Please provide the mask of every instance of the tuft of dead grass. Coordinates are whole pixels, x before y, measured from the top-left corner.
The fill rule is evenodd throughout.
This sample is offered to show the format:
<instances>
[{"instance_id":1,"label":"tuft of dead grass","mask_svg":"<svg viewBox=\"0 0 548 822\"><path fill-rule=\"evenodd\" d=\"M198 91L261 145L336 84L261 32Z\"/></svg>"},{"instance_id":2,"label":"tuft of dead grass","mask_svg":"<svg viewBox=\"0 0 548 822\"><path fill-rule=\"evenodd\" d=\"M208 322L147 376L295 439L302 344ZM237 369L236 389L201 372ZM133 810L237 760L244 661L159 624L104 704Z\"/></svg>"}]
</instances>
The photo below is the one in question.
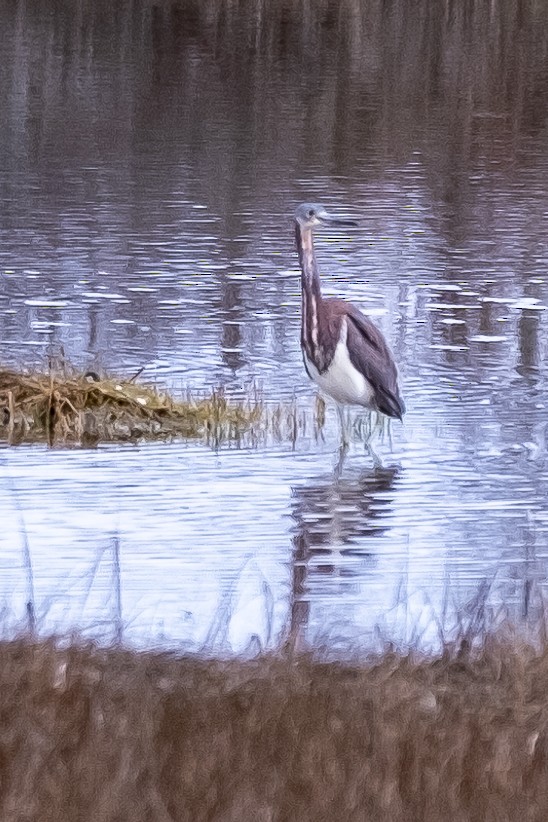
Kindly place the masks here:
<instances>
[{"instance_id":1,"label":"tuft of dead grass","mask_svg":"<svg viewBox=\"0 0 548 822\"><path fill-rule=\"evenodd\" d=\"M306 433L308 426L315 439L322 438L325 421L325 403L318 395L312 421L308 420L306 412L297 408L296 401L268 405L259 390L252 389L244 399L229 398L220 388L205 396L192 396L188 391L184 398L176 399L156 386L130 380L79 373L64 364L61 370L28 374L0 367L0 438L13 445L32 442L46 442L50 445L75 445L93 446L101 442L117 442L145 440L163 440L179 437L203 440L214 446L227 442L243 442L251 446L264 444L266 437L295 444L297 437Z\"/></svg>"},{"instance_id":2,"label":"tuft of dead grass","mask_svg":"<svg viewBox=\"0 0 548 822\"><path fill-rule=\"evenodd\" d=\"M100 441L128 441L140 439L163 439L172 437L203 438L215 442L236 439L247 433L260 430L265 416L264 406L258 394L242 402L230 400L220 391L214 391L207 397L176 400L153 386L112 378L99 379L74 372L22 374L10 369L0 369L0 419L9 442L47 441L51 445L73 443L92 445Z\"/></svg>"},{"instance_id":3,"label":"tuft of dead grass","mask_svg":"<svg viewBox=\"0 0 548 822\"><path fill-rule=\"evenodd\" d=\"M366 665L327 663L303 656L225 662L79 645L21 639L0 643L0 819L51 820L168 820L236 822L243 820L311 820L386 820L390 822L545 820L548 816L548 650L538 653L524 646L488 640L481 651L473 653L465 646L428 660L388 652Z\"/></svg>"}]
</instances>

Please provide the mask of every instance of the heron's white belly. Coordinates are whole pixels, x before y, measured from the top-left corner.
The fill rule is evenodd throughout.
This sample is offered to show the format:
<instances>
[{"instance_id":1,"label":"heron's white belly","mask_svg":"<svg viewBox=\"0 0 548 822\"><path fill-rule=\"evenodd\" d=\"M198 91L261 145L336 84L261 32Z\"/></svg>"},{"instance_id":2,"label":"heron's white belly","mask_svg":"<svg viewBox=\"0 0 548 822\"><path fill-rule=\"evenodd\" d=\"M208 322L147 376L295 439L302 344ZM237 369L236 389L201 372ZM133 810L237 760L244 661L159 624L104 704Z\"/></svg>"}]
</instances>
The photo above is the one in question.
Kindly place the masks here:
<instances>
[{"instance_id":1,"label":"heron's white belly","mask_svg":"<svg viewBox=\"0 0 548 822\"><path fill-rule=\"evenodd\" d=\"M324 373L320 374L314 365L305 357L305 362L308 373L323 391L339 403L360 405L370 408L374 407L374 392L370 383L352 364L344 341L341 339L337 345L333 359L329 367Z\"/></svg>"}]
</instances>

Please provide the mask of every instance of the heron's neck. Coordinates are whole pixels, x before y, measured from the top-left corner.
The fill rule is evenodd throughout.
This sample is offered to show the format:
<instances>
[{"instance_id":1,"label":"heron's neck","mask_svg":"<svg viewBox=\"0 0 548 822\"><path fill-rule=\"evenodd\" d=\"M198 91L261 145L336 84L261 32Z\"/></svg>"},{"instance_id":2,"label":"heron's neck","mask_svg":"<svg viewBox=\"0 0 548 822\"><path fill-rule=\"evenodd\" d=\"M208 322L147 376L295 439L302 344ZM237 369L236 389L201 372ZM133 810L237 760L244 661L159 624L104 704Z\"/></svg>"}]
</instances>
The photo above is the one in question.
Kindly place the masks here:
<instances>
[{"instance_id":1,"label":"heron's neck","mask_svg":"<svg viewBox=\"0 0 548 822\"><path fill-rule=\"evenodd\" d=\"M301 277L303 300L305 299L307 294L315 297L319 303L321 300L321 293L319 272L315 257L312 234L311 229L304 229L303 231L297 222L296 227L296 242L301 270Z\"/></svg>"},{"instance_id":2,"label":"heron's neck","mask_svg":"<svg viewBox=\"0 0 548 822\"><path fill-rule=\"evenodd\" d=\"M319 273L315 258L312 235L311 230L302 230L300 226L296 223L296 240L301 270L302 311L301 330L301 345L308 360L313 362L321 372L326 366L322 340L323 336L322 331L325 321L325 310L322 298Z\"/></svg>"}]
</instances>

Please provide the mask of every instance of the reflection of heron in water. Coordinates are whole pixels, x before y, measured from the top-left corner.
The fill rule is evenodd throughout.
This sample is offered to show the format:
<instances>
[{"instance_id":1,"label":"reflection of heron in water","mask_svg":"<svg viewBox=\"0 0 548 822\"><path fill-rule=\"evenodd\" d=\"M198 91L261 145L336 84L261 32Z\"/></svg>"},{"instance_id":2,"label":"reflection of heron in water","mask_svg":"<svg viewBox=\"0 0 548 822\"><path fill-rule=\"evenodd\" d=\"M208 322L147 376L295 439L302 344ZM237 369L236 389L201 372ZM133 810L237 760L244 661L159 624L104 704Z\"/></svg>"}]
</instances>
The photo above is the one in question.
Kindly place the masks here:
<instances>
[{"instance_id":1,"label":"reflection of heron in water","mask_svg":"<svg viewBox=\"0 0 548 822\"><path fill-rule=\"evenodd\" d=\"M322 390L336 401L341 423L342 448L347 448L349 438L343 408L347 405L356 405L401 421L406 408L399 392L397 371L392 355L380 330L352 304L340 299L323 299L321 291L319 273L315 257L312 233L315 227L322 224L343 225L356 225L356 221L332 217L321 205L304 203L298 207L295 215L296 241L301 269L302 309L301 344L306 371Z\"/></svg>"},{"instance_id":2,"label":"reflection of heron in water","mask_svg":"<svg viewBox=\"0 0 548 822\"><path fill-rule=\"evenodd\" d=\"M295 522L293 540L290 625L289 635L293 644L297 642L308 622L311 601L307 596L307 582L310 578L310 559L315 556L320 560L314 565L314 574L333 575L335 568L332 553L336 551L341 554L370 558L373 553L373 543L368 540L366 546L355 544L364 537L372 540L385 532L389 526L376 522L380 517L384 519L391 509L391 498L386 496L386 492L391 490L398 473L396 468L377 469L369 473L363 474L358 478L334 478L332 474L307 485L294 487L292 491L292 517ZM341 572L351 575L352 571L348 568Z\"/></svg>"}]
</instances>

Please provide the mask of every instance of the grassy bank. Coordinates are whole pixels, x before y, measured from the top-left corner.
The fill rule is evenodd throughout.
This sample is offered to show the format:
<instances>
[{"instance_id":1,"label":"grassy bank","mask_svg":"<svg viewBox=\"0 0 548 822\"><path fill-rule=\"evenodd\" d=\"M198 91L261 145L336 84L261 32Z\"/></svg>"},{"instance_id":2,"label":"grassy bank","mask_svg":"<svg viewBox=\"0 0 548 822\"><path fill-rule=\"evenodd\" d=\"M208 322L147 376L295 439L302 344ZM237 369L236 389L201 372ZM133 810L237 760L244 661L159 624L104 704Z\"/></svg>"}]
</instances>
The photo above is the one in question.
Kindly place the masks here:
<instances>
[{"instance_id":1,"label":"grassy bank","mask_svg":"<svg viewBox=\"0 0 548 822\"><path fill-rule=\"evenodd\" d=\"M534 653L527 647L490 642L474 657L466 650L423 661L388 653L370 665L356 666L317 662L305 657L222 662L110 649L18 641L0 643L0 818L34 820L173 820L233 822L271 820L374 820L436 822L443 820L546 820L548 814L548 652Z\"/></svg>"},{"instance_id":2,"label":"grassy bank","mask_svg":"<svg viewBox=\"0 0 548 822\"><path fill-rule=\"evenodd\" d=\"M57 372L22 373L4 368L0 370L0 437L12 444L28 442L46 442L51 445L62 444L94 445L100 442L115 442L162 439L181 437L205 440L212 443L241 440L245 436L249 442L260 441L267 433L282 440L293 440L306 424L304 417L299 414L294 403L267 406L257 391L242 400L230 399L221 391L213 391L207 396L189 396L176 398L155 386L132 379L86 375L66 368ZM317 431L323 424L323 406L319 405L313 423Z\"/></svg>"}]
</instances>

